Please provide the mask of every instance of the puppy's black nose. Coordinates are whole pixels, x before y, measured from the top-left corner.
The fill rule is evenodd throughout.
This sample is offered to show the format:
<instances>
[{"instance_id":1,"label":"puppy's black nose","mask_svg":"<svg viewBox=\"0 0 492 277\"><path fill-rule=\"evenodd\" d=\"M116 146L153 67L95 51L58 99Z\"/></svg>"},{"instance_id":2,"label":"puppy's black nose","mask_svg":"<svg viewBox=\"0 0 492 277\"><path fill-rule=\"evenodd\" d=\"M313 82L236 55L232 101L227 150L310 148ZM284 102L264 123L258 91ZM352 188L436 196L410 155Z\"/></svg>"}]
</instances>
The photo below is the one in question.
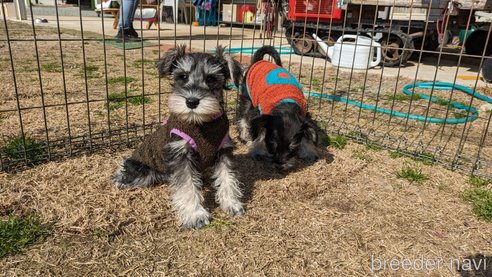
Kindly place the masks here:
<instances>
[{"instance_id":1,"label":"puppy's black nose","mask_svg":"<svg viewBox=\"0 0 492 277\"><path fill-rule=\"evenodd\" d=\"M200 99L192 97L186 99L186 103L187 107L191 109L195 109L198 105L200 101Z\"/></svg>"}]
</instances>

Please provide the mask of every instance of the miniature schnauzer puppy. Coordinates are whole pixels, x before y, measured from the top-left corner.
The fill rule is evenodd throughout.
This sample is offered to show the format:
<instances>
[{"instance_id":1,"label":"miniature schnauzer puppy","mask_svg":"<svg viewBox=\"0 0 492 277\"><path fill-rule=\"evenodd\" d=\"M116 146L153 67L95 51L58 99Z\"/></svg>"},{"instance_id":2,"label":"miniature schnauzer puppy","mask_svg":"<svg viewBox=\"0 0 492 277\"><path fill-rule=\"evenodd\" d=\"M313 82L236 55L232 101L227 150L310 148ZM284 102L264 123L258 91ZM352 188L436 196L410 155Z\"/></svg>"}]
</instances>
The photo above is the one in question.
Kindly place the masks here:
<instances>
[{"instance_id":1,"label":"miniature schnauzer puppy","mask_svg":"<svg viewBox=\"0 0 492 277\"><path fill-rule=\"evenodd\" d=\"M250 146L250 154L253 159L266 159L274 162L278 169L288 169L294 166L294 162L296 157L312 162L318 159L319 155L317 148L319 141L319 134L320 130L306 111L306 103L301 86L290 72L283 68L279 53L271 46L264 46L255 52L250 67L245 74L242 82L238 115L238 126L241 140ZM270 55L276 63L274 64L262 59L266 54Z\"/></svg>"},{"instance_id":2,"label":"miniature schnauzer puppy","mask_svg":"<svg viewBox=\"0 0 492 277\"><path fill-rule=\"evenodd\" d=\"M125 159L112 178L117 188L130 188L150 186L159 183L168 182L171 188L173 205L177 213L180 224L185 228L200 228L210 223L211 215L203 206L203 197L201 193L203 171L207 168L213 166L214 187L216 191L216 199L221 209L231 215L239 215L244 213L240 184L233 169L232 154L233 144L229 136L229 122L224 111L223 90L231 78L237 86L242 74L241 65L225 52L222 46L217 47L215 55L204 53L186 53L186 46L182 45L168 52L156 63L161 77L171 75L174 81L169 101L170 117L135 150L130 157Z\"/></svg>"}]
</instances>

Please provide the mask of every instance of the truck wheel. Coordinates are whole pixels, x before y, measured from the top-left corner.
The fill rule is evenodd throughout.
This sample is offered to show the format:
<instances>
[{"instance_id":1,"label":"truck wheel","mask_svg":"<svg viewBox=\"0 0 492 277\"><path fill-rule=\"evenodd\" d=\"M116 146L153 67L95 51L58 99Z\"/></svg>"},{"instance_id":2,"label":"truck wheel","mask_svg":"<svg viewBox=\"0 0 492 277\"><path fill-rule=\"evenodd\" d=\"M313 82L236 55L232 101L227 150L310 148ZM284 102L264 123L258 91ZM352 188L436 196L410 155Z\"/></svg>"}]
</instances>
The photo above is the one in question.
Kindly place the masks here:
<instances>
[{"instance_id":1,"label":"truck wheel","mask_svg":"<svg viewBox=\"0 0 492 277\"><path fill-rule=\"evenodd\" d=\"M489 56L492 52L492 39L490 38L489 37L489 42L487 44L488 30L476 30L469 35L464 44L465 46L466 53L471 55L482 56L482 55ZM487 45L487 47L485 50L485 45Z\"/></svg>"},{"instance_id":2,"label":"truck wheel","mask_svg":"<svg viewBox=\"0 0 492 277\"><path fill-rule=\"evenodd\" d=\"M296 32L292 38L288 33L287 35L287 39L293 48L295 53L301 55L305 55L313 51L313 50L316 46L314 39L309 37L308 35L304 35Z\"/></svg>"},{"instance_id":3,"label":"truck wheel","mask_svg":"<svg viewBox=\"0 0 492 277\"><path fill-rule=\"evenodd\" d=\"M395 32L388 35L384 35L380 41L382 54L382 62L384 66L397 66L401 64L405 64L410 57L413 52L414 46L412 38L402 32Z\"/></svg>"}]
</instances>

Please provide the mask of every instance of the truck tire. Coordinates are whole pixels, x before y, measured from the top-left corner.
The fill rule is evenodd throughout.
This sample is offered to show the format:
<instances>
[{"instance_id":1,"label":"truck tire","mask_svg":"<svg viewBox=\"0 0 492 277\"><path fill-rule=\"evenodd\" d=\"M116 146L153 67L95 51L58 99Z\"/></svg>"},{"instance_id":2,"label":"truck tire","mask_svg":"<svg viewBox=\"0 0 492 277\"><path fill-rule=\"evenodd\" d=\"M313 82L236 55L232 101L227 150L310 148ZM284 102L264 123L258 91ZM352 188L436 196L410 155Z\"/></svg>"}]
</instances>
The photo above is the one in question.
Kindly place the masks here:
<instances>
[{"instance_id":1,"label":"truck tire","mask_svg":"<svg viewBox=\"0 0 492 277\"><path fill-rule=\"evenodd\" d=\"M468 37L465 42L465 49L467 54L481 56L484 54L485 56L489 56L492 52L492 35L490 39L489 37L489 42L487 43L488 30L480 30L480 29L471 33ZM486 43L488 48L484 50Z\"/></svg>"},{"instance_id":2,"label":"truck tire","mask_svg":"<svg viewBox=\"0 0 492 277\"><path fill-rule=\"evenodd\" d=\"M383 36L379 42L382 47L382 65L390 67L404 65L412 55L414 47L413 39L405 33L398 31L393 31L388 34L383 35Z\"/></svg>"}]
</instances>

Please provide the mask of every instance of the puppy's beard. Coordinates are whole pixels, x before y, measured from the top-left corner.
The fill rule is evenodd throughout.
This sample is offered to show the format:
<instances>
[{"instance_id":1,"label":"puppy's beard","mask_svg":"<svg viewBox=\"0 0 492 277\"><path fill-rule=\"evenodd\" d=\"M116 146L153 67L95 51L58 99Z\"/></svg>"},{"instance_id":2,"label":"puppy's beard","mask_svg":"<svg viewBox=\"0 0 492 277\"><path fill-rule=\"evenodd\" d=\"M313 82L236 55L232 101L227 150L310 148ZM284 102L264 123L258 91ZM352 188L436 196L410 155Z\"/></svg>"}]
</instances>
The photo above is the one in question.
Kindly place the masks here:
<instances>
[{"instance_id":1,"label":"puppy's beard","mask_svg":"<svg viewBox=\"0 0 492 277\"><path fill-rule=\"evenodd\" d=\"M186 98L182 96L172 94L169 98L169 106L170 112L179 116L183 120L189 122L193 124L201 124L205 122L209 122L214 120L221 111L221 106L219 102L216 98L212 96L208 96L201 98L199 104L195 109L191 109L187 107L186 102Z\"/></svg>"}]
</instances>

